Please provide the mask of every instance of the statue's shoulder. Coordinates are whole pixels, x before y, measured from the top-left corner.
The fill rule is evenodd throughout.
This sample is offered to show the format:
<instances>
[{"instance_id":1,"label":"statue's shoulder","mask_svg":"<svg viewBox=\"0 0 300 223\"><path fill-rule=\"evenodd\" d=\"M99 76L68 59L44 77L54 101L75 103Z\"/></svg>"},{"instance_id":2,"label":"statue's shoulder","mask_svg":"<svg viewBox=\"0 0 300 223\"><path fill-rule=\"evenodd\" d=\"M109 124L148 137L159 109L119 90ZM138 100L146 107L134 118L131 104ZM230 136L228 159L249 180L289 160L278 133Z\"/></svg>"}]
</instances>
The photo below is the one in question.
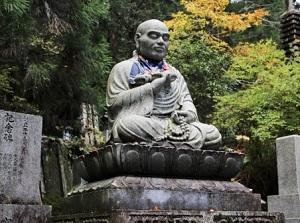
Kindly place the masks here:
<instances>
[{"instance_id":1,"label":"statue's shoulder","mask_svg":"<svg viewBox=\"0 0 300 223\"><path fill-rule=\"evenodd\" d=\"M111 80L117 80L129 78L130 72L134 63L134 58L130 58L130 59L122 61L114 65L110 73L109 78Z\"/></svg>"},{"instance_id":2,"label":"statue's shoulder","mask_svg":"<svg viewBox=\"0 0 300 223\"><path fill-rule=\"evenodd\" d=\"M171 64L167 63L167 67L168 66L170 70L175 70L179 71Z\"/></svg>"},{"instance_id":3,"label":"statue's shoulder","mask_svg":"<svg viewBox=\"0 0 300 223\"><path fill-rule=\"evenodd\" d=\"M125 68L126 70L126 68L131 69L131 68L133 64L137 59L136 57L132 57L132 58L122 61L116 64L114 67L116 69L120 68L123 69Z\"/></svg>"},{"instance_id":4,"label":"statue's shoulder","mask_svg":"<svg viewBox=\"0 0 300 223\"><path fill-rule=\"evenodd\" d=\"M172 65L168 63L168 65L170 72L176 73L177 75L182 76L180 72L177 68Z\"/></svg>"}]
</instances>

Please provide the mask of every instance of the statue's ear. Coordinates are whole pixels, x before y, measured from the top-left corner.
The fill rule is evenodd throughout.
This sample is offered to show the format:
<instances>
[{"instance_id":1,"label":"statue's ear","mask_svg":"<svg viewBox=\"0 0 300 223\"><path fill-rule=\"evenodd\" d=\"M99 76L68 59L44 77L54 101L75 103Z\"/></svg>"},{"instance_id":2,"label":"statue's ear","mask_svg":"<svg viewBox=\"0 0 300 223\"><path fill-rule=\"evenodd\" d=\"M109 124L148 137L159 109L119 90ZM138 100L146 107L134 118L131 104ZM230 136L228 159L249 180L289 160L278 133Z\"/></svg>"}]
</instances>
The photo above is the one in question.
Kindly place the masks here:
<instances>
[{"instance_id":1,"label":"statue's ear","mask_svg":"<svg viewBox=\"0 0 300 223\"><path fill-rule=\"evenodd\" d=\"M139 45L139 39L141 36L141 34L140 33L136 33L134 37L134 38L136 45L136 49L138 49Z\"/></svg>"}]
</instances>

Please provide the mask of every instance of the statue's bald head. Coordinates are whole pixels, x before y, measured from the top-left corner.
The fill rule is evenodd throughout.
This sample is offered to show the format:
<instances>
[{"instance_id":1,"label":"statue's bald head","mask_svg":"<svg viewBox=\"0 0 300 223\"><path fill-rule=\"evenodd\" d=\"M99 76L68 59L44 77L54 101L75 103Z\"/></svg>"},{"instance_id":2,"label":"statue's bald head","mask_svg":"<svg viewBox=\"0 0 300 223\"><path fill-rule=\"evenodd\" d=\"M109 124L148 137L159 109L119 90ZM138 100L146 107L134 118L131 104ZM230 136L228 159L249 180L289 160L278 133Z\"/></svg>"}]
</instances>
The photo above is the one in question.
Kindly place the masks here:
<instances>
[{"instance_id":1,"label":"statue's bald head","mask_svg":"<svg viewBox=\"0 0 300 223\"><path fill-rule=\"evenodd\" d=\"M168 32L168 28L162 21L155 19L151 19L143 22L137 27L136 34L138 34L138 33L142 35L143 34L147 32L152 29L158 29L165 28Z\"/></svg>"},{"instance_id":2,"label":"statue's bald head","mask_svg":"<svg viewBox=\"0 0 300 223\"><path fill-rule=\"evenodd\" d=\"M136 32L135 36L136 48L139 54L149 59L157 61L161 61L166 55L168 50L169 42L169 33L168 28L164 23L159 20L155 19L151 19L144 22L139 25Z\"/></svg>"}]
</instances>

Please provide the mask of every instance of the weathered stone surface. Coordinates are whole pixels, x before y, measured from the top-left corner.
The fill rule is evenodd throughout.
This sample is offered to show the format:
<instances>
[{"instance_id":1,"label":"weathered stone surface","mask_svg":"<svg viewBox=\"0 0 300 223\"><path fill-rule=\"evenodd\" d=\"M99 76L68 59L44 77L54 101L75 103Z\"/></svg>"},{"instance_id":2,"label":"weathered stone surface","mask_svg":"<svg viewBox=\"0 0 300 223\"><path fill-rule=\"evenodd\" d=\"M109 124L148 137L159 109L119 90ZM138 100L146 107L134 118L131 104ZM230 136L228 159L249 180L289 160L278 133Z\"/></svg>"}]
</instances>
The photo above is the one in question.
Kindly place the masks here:
<instances>
[{"instance_id":1,"label":"weathered stone surface","mask_svg":"<svg viewBox=\"0 0 300 223\"><path fill-rule=\"evenodd\" d=\"M300 136L293 135L291 136L281 137L276 140L277 158L278 179L279 189L279 195L271 196L268 197L268 211L278 211L283 212L286 218L286 223L300 222L300 163Z\"/></svg>"},{"instance_id":2,"label":"weathered stone surface","mask_svg":"<svg viewBox=\"0 0 300 223\"><path fill-rule=\"evenodd\" d=\"M286 217L285 223L299 223L300 221L300 219L298 218L289 218L287 219Z\"/></svg>"},{"instance_id":3,"label":"weathered stone surface","mask_svg":"<svg viewBox=\"0 0 300 223\"><path fill-rule=\"evenodd\" d=\"M9 204L0 204L0 222L3 223L47 223L50 218L51 212L51 206L31 205Z\"/></svg>"},{"instance_id":4,"label":"weathered stone surface","mask_svg":"<svg viewBox=\"0 0 300 223\"><path fill-rule=\"evenodd\" d=\"M91 213L70 215L58 216L52 218L53 223L114 223L126 223L124 222L133 223L230 223L234 222L241 223L284 223L284 218L283 214L279 213L256 212L242 211L244 212L232 211L224 211L220 212L216 211L212 211L208 212L204 211L163 211L159 210L133 211L127 211L119 210L112 212L98 212L96 211Z\"/></svg>"},{"instance_id":5,"label":"weathered stone surface","mask_svg":"<svg viewBox=\"0 0 300 223\"><path fill-rule=\"evenodd\" d=\"M251 193L251 191L242 185L236 182L220 181L209 181L181 179L147 178L131 177L118 177L108 183L108 180L102 183L94 183L82 186L75 190L73 194L63 199L62 208L62 214L88 213L92 211L137 210L149 210L156 207L160 210L196 210L207 211L211 210L220 211L261 211L261 202L260 195Z\"/></svg>"},{"instance_id":6,"label":"weathered stone surface","mask_svg":"<svg viewBox=\"0 0 300 223\"><path fill-rule=\"evenodd\" d=\"M281 137L276 140L277 158L278 180L279 191L279 195L298 194L300 193L300 136L294 135L293 136Z\"/></svg>"},{"instance_id":7,"label":"weathered stone surface","mask_svg":"<svg viewBox=\"0 0 300 223\"><path fill-rule=\"evenodd\" d=\"M43 200L47 200L47 203L53 205L52 214L56 214L60 213L60 200L67 195L68 191L70 191L73 187L72 180L72 169L70 159L68 155L68 150L64 147L63 143L56 139L49 138L47 137L43 137L42 142L42 150L41 154L42 168L43 173L42 178L41 192ZM76 184L78 185L81 183L79 178L79 183Z\"/></svg>"},{"instance_id":8,"label":"weathered stone surface","mask_svg":"<svg viewBox=\"0 0 300 223\"><path fill-rule=\"evenodd\" d=\"M39 116L3 111L0 110L0 203L36 204L41 202L39 188L41 166L40 165L41 141L42 123L42 118Z\"/></svg>"},{"instance_id":9,"label":"weathered stone surface","mask_svg":"<svg viewBox=\"0 0 300 223\"><path fill-rule=\"evenodd\" d=\"M120 176L118 177L112 178L105 180L90 183L81 185L71 191L68 195L70 196L82 193L91 192L98 190L107 189L139 189L160 189L181 190L202 192L221 193L219 192L234 193L252 193L252 190L237 182L229 181L198 180L188 179L164 178L142 177Z\"/></svg>"},{"instance_id":10,"label":"weathered stone surface","mask_svg":"<svg viewBox=\"0 0 300 223\"><path fill-rule=\"evenodd\" d=\"M290 195L283 195L269 196L268 199L268 207L270 211L278 210L279 211L284 212L286 218L297 218L299 221L300 223L300 195L298 194L292 194Z\"/></svg>"},{"instance_id":11,"label":"weathered stone surface","mask_svg":"<svg viewBox=\"0 0 300 223\"><path fill-rule=\"evenodd\" d=\"M207 211L211 210L222 211L222 210L229 211L242 211L246 210L253 211L259 211L261 206L260 201L260 194L224 193L201 193L193 191L182 191L166 190L128 189L106 189L104 190L96 191L92 193L81 194L69 197L63 200L62 214L68 213L75 214L83 211L86 213L93 211L96 209L101 211L120 210L148 210L156 207L160 210L200 210Z\"/></svg>"}]
</instances>

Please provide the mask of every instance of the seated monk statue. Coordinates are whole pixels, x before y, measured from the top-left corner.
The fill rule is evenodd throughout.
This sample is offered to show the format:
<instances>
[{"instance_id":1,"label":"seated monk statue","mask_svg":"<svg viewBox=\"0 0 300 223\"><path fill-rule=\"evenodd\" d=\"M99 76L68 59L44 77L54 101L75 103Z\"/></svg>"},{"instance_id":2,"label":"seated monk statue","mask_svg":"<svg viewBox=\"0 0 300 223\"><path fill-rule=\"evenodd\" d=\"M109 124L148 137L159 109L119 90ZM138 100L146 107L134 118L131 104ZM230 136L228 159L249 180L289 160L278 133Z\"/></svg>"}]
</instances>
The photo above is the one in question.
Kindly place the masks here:
<instances>
[{"instance_id":1,"label":"seated monk statue","mask_svg":"<svg viewBox=\"0 0 300 223\"><path fill-rule=\"evenodd\" d=\"M170 36L167 26L162 22L155 19L151 19L140 24L137 29L135 36L136 50L132 58L117 64L113 67L108 80L107 89L107 109L109 121L110 138L110 142L115 143L145 143L162 145L169 144L177 146L186 145L194 149L203 149L218 150L220 146L221 136L219 132L214 126L200 123L198 119L196 110L184 78L178 70L166 62L165 57L168 51L169 41Z\"/></svg>"}]
</instances>

